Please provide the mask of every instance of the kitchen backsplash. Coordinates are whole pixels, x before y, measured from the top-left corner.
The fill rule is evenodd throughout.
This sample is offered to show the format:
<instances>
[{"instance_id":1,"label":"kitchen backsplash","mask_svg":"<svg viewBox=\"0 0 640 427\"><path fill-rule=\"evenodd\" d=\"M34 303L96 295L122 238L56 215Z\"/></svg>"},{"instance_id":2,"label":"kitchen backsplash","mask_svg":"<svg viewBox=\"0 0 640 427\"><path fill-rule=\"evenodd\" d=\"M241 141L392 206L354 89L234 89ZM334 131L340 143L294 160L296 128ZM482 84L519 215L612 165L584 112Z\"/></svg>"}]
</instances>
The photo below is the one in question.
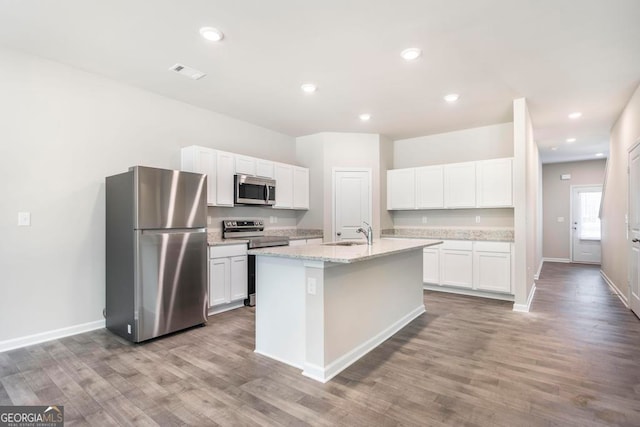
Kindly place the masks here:
<instances>
[{"instance_id":1,"label":"kitchen backsplash","mask_svg":"<svg viewBox=\"0 0 640 427\"><path fill-rule=\"evenodd\" d=\"M490 209L459 209L437 210L423 210L393 211L392 216L393 222L395 227L466 227L470 228L477 227L509 227L513 228L514 224L513 215L513 208L494 208Z\"/></svg>"}]
</instances>

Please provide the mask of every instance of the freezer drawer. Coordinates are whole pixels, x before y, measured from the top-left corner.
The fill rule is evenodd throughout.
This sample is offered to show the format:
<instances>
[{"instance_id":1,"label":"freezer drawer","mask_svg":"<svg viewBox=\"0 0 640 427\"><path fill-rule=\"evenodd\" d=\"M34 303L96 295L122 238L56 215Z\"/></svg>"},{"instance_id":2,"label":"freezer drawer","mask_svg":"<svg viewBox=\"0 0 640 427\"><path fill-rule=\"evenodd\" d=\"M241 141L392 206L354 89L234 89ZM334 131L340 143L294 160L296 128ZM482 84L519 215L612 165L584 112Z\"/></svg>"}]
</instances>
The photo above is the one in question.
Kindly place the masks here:
<instances>
[{"instance_id":1,"label":"freezer drawer","mask_svg":"<svg viewBox=\"0 0 640 427\"><path fill-rule=\"evenodd\" d=\"M190 230L152 231L142 230L136 232L136 276L135 297L136 301L134 317L136 321L135 341L141 341L207 322L208 298L207 273L207 234L205 230L195 232Z\"/></svg>"}]
</instances>

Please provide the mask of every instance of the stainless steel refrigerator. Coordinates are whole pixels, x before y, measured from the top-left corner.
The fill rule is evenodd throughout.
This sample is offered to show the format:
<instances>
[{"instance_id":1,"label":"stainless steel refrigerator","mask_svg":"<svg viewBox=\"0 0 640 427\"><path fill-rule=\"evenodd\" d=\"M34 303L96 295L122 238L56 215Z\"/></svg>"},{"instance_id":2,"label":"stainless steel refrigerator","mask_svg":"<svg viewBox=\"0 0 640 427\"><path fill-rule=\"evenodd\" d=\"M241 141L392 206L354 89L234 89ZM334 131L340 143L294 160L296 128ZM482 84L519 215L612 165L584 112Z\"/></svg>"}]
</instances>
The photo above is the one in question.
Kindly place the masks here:
<instances>
[{"instance_id":1,"label":"stainless steel refrigerator","mask_svg":"<svg viewBox=\"0 0 640 427\"><path fill-rule=\"evenodd\" d=\"M134 166L128 172L106 178L106 325L109 330L130 341L139 342L207 322L208 305L207 264L206 199L207 189L205 175L193 173L138 166Z\"/></svg>"}]
</instances>

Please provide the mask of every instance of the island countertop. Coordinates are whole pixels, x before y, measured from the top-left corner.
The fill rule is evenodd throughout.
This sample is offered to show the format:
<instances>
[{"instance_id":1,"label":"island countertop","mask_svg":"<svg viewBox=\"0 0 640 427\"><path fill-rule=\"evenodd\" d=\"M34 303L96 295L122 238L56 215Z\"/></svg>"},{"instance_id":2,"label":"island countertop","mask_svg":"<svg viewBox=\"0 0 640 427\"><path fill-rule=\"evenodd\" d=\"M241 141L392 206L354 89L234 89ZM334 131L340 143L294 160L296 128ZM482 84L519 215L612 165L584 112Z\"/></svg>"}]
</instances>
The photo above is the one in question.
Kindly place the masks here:
<instances>
[{"instance_id":1,"label":"island countertop","mask_svg":"<svg viewBox=\"0 0 640 427\"><path fill-rule=\"evenodd\" d=\"M373 245L361 244L350 246L344 246L334 245L338 242L306 245L298 246L284 246L248 250L248 255L256 255L306 260L339 263L352 263L397 253L419 249L430 246L441 244L442 240L422 239L398 240L381 238L374 241Z\"/></svg>"}]
</instances>

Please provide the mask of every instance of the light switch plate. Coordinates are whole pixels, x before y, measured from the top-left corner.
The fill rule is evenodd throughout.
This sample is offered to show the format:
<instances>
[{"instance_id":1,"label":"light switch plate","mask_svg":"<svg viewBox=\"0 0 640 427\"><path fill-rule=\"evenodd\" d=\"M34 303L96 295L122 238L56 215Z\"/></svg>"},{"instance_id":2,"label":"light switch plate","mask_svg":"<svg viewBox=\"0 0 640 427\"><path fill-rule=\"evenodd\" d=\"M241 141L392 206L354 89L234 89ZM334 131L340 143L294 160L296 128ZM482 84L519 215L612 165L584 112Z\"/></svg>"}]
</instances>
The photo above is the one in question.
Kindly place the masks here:
<instances>
[{"instance_id":1,"label":"light switch plate","mask_svg":"<svg viewBox=\"0 0 640 427\"><path fill-rule=\"evenodd\" d=\"M18 212L18 226L30 226L30 212Z\"/></svg>"},{"instance_id":2,"label":"light switch plate","mask_svg":"<svg viewBox=\"0 0 640 427\"><path fill-rule=\"evenodd\" d=\"M480 216L476 216L475 218L475 222L478 223L482 222L481 221L481 217Z\"/></svg>"},{"instance_id":3,"label":"light switch plate","mask_svg":"<svg viewBox=\"0 0 640 427\"><path fill-rule=\"evenodd\" d=\"M422 218L422 222L423 224L427 224L428 222L428 218L427 216L423 216Z\"/></svg>"},{"instance_id":4,"label":"light switch plate","mask_svg":"<svg viewBox=\"0 0 640 427\"><path fill-rule=\"evenodd\" d=\"M557 222L561 223L565 221L565 218L563 217L557 217Z\"/></svg>"}]
</instances>

